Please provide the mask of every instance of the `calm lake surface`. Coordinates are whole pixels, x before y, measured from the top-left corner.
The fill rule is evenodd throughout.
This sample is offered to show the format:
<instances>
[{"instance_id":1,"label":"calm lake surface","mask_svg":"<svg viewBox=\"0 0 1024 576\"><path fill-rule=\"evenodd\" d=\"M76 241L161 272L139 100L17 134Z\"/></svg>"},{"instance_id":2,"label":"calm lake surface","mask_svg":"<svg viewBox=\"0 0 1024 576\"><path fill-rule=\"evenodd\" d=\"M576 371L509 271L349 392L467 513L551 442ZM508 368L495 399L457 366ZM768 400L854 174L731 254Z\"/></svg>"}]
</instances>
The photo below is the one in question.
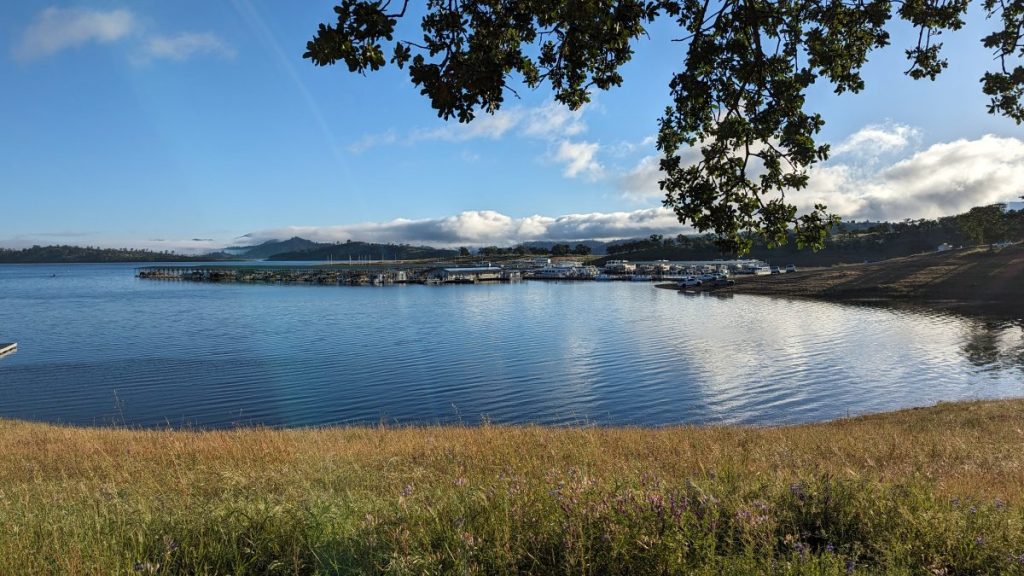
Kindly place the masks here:
<instances>
[{"instance_id":1,"label":"calm lake surface","mask_svg":"<svg viewBox=\"0 0 1024 576\"><path fill-rule=\"evenodd\" d=\"M1024 395L1024 322L996 324L965 318L750 296L727 298L685 296L644 283L523 283L518 285L349 287L202 284L135 279L133 265L0 265L0 341L18 341L20 350L0 359L0 417L93 425L225 427L240 424L299 426L350 423L569 423L661 425L681 423L786 423L812 421L950 400Z\"/></svg>"}]
</instances>

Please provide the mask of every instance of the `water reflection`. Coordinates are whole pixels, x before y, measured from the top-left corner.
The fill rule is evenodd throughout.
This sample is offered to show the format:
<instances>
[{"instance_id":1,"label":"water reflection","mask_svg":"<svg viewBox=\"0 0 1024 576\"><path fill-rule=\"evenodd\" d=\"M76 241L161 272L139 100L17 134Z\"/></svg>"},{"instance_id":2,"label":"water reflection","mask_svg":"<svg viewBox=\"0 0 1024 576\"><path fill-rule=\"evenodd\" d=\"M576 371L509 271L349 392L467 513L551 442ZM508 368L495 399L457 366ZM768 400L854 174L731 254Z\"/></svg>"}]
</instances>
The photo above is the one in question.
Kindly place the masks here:
<instances>
[{"instance_id":1,"label":"water reflection","mask_svg":"<svg viewBox=\"0 0 1024 576\"><path fill-rule=\"evenodd\" d=\"M1024 372L1024 323L989 322L967 322L962 348L965 358L976 366L993 370L1000 369L1017 369Z\"/></svg>"},{"instance_id":2,"label":"water reflection","mask_svg":"<svg viewBox=\"0 0 1024 576\"><path fill-rule=\"evenodd\" d=\"M345 288L221 285L135 281L128 266L65 266L56 280L45 267L1 266L0 338L20 341L20 353L0 360L0 416L86 424L117 422L146 426L182 425L229 426L237 422L290 426L348 423L500 422L631 424L651 425L706 422L778 423L807 421L956 399L1024 394L1024 325L981 322L960 317L747 296L687 296L634 283L526 284L511 286Z\"/></svg>"}]
</instances>

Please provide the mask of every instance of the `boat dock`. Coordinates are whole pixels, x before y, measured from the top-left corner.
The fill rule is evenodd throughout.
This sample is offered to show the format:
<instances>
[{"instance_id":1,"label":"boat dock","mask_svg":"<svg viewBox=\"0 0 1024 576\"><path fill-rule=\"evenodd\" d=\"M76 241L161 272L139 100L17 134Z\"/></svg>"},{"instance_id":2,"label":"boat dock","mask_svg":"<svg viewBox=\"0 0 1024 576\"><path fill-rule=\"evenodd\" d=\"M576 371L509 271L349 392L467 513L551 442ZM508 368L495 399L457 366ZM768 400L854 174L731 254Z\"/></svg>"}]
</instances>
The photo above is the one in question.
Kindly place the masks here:
<instances>
[{"instance_id":1,"label":"boat dock","mask_svg":"<svg viewBox=\"0 0 1024 576\"><path fill-rule=\"evenodd\" d=\"M8 343L0 343L0 356L13 352L17 350L17 343L13 342Z\"/></svg>"},{"instance_id":2,"label":"boat dock","mask_svg":"<svg viewBox=\"0 0 1024 576\"><path fill-rule=\"evenodd\" d=\"M497 282L518 282L521 278L520 272L496 267L443 267L422 266L388 267L302 266L277 267L261 266L149 266L136 269L137 278L143 279L225 283L299 283L329 285L350 285L437 284L451 284Z\"/></svg>"}]
</instances>

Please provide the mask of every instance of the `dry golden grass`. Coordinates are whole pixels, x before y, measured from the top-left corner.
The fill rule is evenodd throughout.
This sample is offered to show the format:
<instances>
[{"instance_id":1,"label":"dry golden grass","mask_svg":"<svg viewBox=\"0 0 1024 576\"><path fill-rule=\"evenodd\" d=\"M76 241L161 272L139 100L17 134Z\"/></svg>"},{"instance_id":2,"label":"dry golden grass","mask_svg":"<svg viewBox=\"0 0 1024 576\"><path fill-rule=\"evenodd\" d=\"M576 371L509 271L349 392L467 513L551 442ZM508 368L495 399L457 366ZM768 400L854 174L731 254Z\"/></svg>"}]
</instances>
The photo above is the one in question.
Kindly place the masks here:
<instances>
[{"instance_id":1,"label":"dry golden grass","mask_svg":"<svg viewBox=\"0 0 1024 576\"><path fill-rule=\"evenodd\" d=\"M1024 399L940 404L936 406L791 427L558 428L535 426L436 427L285 429L241 429L222 431L167 431L65 427L18 421L0 421L0 486L64 478L84 482L145 482L157 479L187 488L197 477L240 477L267 481L300 473L315 475L336 468L371 469L400 483L416 477L450 473L453 468L484 475L511 468L523 473L541 473L553 467L589 468L613 475L629 475L645 471L667 477L684 477L724 468L769 478L795 478L809 471L841 477L893 480L913 475L929 480L940 493L1019 499L1024 491Z\"/></svg>"},{"instance_id":2,"label":"dry golden grass","mask_svg":"<svg viewBox=\"0 0 1024 576\"><path fill-rule=\"evenodd\" d=\"M0 574L153 572L236 573L391 572L646 572L630 552L651 538L655 571L731 569L758 573L779 566L816 573L855 571L947 570L979 553L956 549L955 540L973 532L971 515L948 502L970 502L984 508L990 533L974 538L1000 542L998 571L1017 566L1014 554L1024 554L1021 506L1024 495L1024 399L951 404L811 425L776 428L720 427L628 428L464 427L342 428L300 430L160 431L66 427L0 420ZM649 517L608 503L647 498L685 498L695 512L679 517L672 541L663 527L647 535ZM917 521L945 526L932 547L888 552ZM771 530L747 542L734 517L754 504L772 510ZM803 482L813 494L845 494L840 512L820 512L840 497L826 496L823 504L804 494ZM691 541L706 530L715 536L710 557ZM873 519L906 509L883 531ZM882 508L860 516L859 508L877 501ZM894 542L869 542L883 533Z\"/></svg>"}]
</instances>

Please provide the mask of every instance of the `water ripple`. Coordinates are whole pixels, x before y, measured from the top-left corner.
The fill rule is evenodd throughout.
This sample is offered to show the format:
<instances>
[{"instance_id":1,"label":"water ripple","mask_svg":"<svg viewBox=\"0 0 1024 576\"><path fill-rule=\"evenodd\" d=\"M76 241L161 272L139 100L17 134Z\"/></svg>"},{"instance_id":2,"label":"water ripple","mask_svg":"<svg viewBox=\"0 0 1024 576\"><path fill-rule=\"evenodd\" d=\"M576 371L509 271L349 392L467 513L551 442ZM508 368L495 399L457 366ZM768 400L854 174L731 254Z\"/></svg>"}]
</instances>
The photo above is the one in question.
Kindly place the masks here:
<instances>
[{"instance_id":1,"label":"water ripple","mask_svg":"<svg viewBox=\"0 0 1024 576\"><path fill-rule=\"evenodd\" d=\"M138 281L124 265L59 267L60 278L52 279L46 266L0 266L0 340L18 340L20 351L0 360L0 416L84 424L223 427L241 423L286 426L352 423L516 422L661 425L688 422L785 423L808 421L954 399L1024 394L1024 324L988 323L951 316L755 297L688 297L634 283L547 284L534 283L506 286L351 288L215 285Z\"/></svg>"}]
</instances>

